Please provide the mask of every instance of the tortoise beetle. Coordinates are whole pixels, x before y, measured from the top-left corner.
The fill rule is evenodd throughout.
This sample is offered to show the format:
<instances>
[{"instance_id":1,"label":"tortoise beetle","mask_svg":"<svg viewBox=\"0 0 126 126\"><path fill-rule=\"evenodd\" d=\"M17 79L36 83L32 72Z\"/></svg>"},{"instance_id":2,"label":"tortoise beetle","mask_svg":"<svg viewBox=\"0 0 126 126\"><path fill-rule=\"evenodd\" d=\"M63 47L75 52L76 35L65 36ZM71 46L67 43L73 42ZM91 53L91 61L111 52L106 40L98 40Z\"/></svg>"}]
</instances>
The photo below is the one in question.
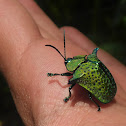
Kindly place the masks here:
<instances>
[{"instance_id":1,"label":"tortoise beetle","mask_svg":"<svg viewBox=\"0 0 126 126\"><path fill-rule=\"evenodd\" d=\"M98 100L102 103L106 104L112 101L116 93L117 89L116 84L112 75L105 65L99 60L97 56L97 52L99 48L95 48L92 53L93 54L85 55L81 55L75 56L72 58L67 58L66 60L66 56L65 39L65 30L64 33L64 57L57 48L51 45L45 45L53 48L64 58L66 69L70 72L60 74L56 73L47 73L47 76L58 76L56 75L65 76L74 76L69 80L68 84L72 84L71 85L69 88L69 96L64 99L65 103L66 102L70 99L71 95L71 89L75 86L76 82L78 84L87 90L89 95L90 100L94 102L97 106L99 111L101 110L99 104L93 100L92 95ZM72 72L74 73L69 73Z\"/></svg>"}]
</instances>

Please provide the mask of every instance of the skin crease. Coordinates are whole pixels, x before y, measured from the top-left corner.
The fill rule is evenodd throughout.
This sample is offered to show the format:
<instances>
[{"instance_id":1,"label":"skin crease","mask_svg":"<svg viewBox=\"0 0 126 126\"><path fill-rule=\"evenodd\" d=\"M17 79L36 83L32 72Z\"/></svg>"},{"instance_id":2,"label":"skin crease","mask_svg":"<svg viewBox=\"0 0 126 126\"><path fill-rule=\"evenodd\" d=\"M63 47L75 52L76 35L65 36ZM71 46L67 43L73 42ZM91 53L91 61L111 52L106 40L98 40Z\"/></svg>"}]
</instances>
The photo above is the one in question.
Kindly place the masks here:
<instances>
[{"instance_id":1,"label":"skin crease","mask_svg":"<svg viewBox=\"0 0 126 126\"><path fill-rule=\"evenodd\" d=\"M89 99L87 93L83 88L78 85L75 86L72 91L72 96L70 100L66 103L63 102L63 100L68 94L68 89L69 85L67 85L68 79L71 77L63 77L59 76L53 77L47 77L47 72L58 73L62 73L67 72L65 67L63 58L53 49L49 47L45 47L45 44L50 44L54 46L59 49L63 55L63 28L66 32L66 43L67 57L72 57L76 55L80 55L91 54L96 45L80 32L76 29L71 27L64 27L60 29L56 26L42 10L35 4L33 0L0 0L0 43L0 69L3 73L8 82L12 95L18 111L23 121L26 126L93 126L126 126L126 119L125 121L126 113L126 67L110 55L104 51L100 49L98 52L98 57L108 68L111 72L117 84L117 93L114 99L111 103L107 104L103 104L97 101L101 107L101 112L97 112L97 107Z\"/></svg>"}]
</instances>

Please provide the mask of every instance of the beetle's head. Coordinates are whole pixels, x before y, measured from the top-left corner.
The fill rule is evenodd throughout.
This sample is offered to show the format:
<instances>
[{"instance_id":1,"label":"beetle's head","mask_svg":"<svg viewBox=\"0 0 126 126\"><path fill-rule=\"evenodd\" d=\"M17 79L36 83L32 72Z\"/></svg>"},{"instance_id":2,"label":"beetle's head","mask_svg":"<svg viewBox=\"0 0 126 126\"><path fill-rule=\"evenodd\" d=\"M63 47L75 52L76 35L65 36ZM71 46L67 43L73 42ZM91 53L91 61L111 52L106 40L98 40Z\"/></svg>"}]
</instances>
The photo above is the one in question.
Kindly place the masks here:
<instances>
[{"instance_id":1,"label":"beetle's head","mask_svg":"<svg viewBox=\"0 0 126 126\"><path fill-rule=\"evenodd\" d=\"M87 60L90 62L96 63L100 60L97 58L97 52L99 48L95 48L92 53L93 54L91 54L87 56Z\"/></svg>"}]
</instances>

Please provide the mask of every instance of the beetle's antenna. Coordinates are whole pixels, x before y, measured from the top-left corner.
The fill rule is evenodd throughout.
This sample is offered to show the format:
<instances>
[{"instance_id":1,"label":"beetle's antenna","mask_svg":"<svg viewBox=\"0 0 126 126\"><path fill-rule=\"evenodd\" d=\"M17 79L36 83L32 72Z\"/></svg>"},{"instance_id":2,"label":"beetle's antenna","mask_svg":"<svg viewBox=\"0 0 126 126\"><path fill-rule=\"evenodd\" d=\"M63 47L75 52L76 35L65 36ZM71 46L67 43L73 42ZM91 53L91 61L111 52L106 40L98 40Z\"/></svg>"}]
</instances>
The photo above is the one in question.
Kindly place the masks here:
<instances>
[{"instance_id":1,"label":"beetle's antenna","mask_svg":"<svg viewBox=\"0 0 126 126\"><path fill-rule=\"evenodd\" d=\"M65 41L65 29L64 32L64 56L66 60L66 52Z\"/></svg>"},{"instance_id":2,"label":"beetle's antenna","mask_svg":"<svg viewBox=\"0 0 126 126\"><path fill-rule=\"evenodd\" d=\"M66 62L67 60L66 59L60 52L57 48L51 45L46 45L44 46L49 46L53 48L63 57Z\"/></svg>"}]
</instances>

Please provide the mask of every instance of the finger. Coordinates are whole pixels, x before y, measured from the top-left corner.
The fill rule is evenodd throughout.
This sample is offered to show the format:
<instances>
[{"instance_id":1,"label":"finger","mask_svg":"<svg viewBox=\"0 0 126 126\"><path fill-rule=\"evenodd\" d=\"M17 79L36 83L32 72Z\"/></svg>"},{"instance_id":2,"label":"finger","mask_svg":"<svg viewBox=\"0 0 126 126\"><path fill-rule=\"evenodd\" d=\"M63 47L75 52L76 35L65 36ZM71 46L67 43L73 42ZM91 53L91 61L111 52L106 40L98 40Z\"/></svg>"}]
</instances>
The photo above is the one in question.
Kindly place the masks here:
<instances>
[{"instance_id":1,"label":"finger","mask_svg":"<svg viewBox=\"0 0 126 126\"><path fill-rule=\"evenodd\" d=\"M73 27L62 27L61 30L64 29L65 29L66 36L67 36L75 43L86 51L88 52L86 53L92 53L92 51L95 47L96 49L96 45L83 34L79 31Z\"/></svg>"},{"instance_id":2,"label":"finger","mask_svg":"<svg viewBox=\"0 0 126 126\"><path fill-rule=\"evenodd\" d=\"M122 84L122 86L126 87L125 85L126 81L125 77L126 75L126 67L122 64L116 59L106 52L100 49L98 53L98 56L101 61L105 64L112 73L117 82ZM80 32L77 29L69 27L64 27L61 29L65 29L66 33L67 36L74 42L89 53L92 53L92 50L97 47L94 43L85 36ZM125 83L122 83L123 82Z\"/></svg>"},{"instance_id":3,"label":"finger","mask_svg":"<svg viewBox=\"0 0 126 126\"><path fill-rule=\"evenodd\" d=\"M41 34L46 38L50 38L55 37L53 38L58 39L58 37L61 36L61 32L60 34L59 29L52 21L40 8L33 0L19 0L26 9L27 9L31 16L32 16L39 27ZM59 33L59 36L58 35Z\"/></svg>"},{"instance_id":4,"label":"finger","mask_svg":"<svg viewBox=\"0 0 126 126\"><path fill-rule=\"evenodd\" d=\"M38 39L40 39L41 35L35 23L28 13L27 12L21 5L20 3L15 0L10 0L6 1L0 1L0 22L0 29L1 27L0 34L0 42L1 40L0 47L1 47L0 54L0 55L5 57L1 57L4 63L2 64L6 65L9 56L10 58L11 56L10 62L11 63L7 65L12 65L11 62L14 64L15 61L19 59L21 55L30 43L35 41Z\"/></svg>"},{"instance_id":5,"label":"finger","mask_svg":"<svg viewBox=\"0 0 126 126\"><path fill-rule=\"evenodd\" d=\"M10 0L4 1L6 0L1 0L0 3L0 51L0 67L4 74L4 75L6 78L10 87L17 107L19 112L23 119L27 126L28 125L32 125L32 113L30 107L31 100L28 98L28 91L22 91L27 87L26 79L22 79L20 75L21 75L20 71L17 67L17 65L23 55L33 43L37 42L42 39L42 37L40 33L38 28L35 23L31 17L20 3L16 0ZM24 72L25 74L26 67L25 69L22 73Z\"/></svg>"}]
</instances>

